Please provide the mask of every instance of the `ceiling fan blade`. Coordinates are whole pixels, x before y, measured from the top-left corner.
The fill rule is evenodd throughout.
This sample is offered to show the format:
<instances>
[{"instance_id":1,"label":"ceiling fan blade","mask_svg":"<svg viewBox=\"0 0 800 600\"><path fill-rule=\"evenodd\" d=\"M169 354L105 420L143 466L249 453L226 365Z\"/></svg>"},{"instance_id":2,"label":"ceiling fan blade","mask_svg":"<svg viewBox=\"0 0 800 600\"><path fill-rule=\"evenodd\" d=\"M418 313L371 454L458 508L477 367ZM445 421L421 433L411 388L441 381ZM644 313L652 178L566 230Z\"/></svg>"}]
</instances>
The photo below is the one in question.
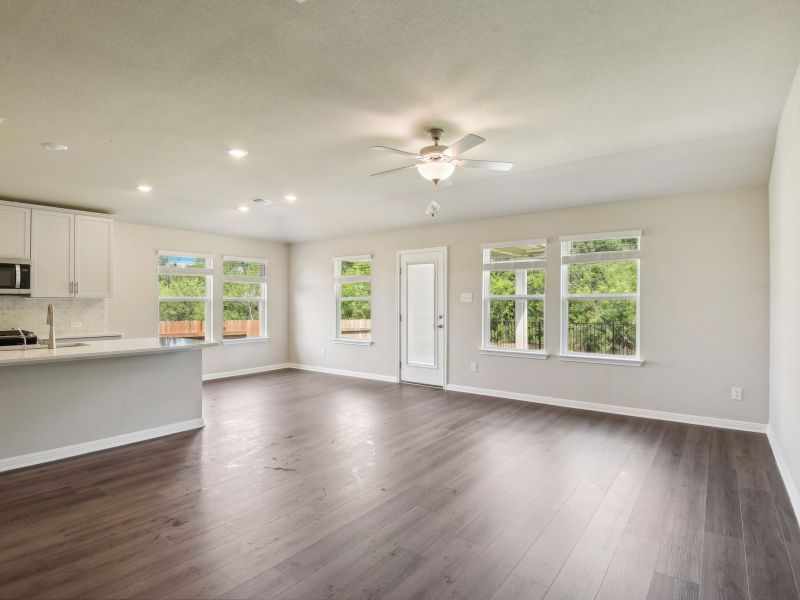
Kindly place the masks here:
<instances>
[{"instance_id":1,"label":"ceiling fan blade","mask_svg":"<svg viewBox=\"0 0 800 600\"><path fill-rule=\"evenodd\" d=\"M485 139L479 136L473 134L469 134L464 137L446 149L443 154L450 157L455 157L468 150L486 141Z\"/></svg>"},{"instance_id":2,"label":"ceiling fan blade","mask_svg":"<svg viewBox=\"0 0 800 600\"><path fill-rule=\"evenodd\" d=\"M466 167L502 171L510 171L514 163L497 161L474 160L458 159L458 165Z\"/></svg>"},{"instance_id":3,"label":"ceiling fan blade","mask_svg":"<svg viewBox=\"0 0 800 600\"><path fill-rule=\"evenodd\" d=\"M414 164L410 164L412 165L408 165L401 167L385 171L371 174L371 176L379 176L388 174L392 173L406 169L415 167L418 165Z\"/></svg>"},{"instance_id":4,"label":"ceiling fan blade","mask_svg":"<svg viewBox=\"0 0 800 600\"><path fill-rule=\"evenodd\" d=\"M383 146L372 146L371 149L376 150L384 151L400 155L406 155L415 157L419 158L418 154L397 149Z\"/></svg>"}]
</instances>

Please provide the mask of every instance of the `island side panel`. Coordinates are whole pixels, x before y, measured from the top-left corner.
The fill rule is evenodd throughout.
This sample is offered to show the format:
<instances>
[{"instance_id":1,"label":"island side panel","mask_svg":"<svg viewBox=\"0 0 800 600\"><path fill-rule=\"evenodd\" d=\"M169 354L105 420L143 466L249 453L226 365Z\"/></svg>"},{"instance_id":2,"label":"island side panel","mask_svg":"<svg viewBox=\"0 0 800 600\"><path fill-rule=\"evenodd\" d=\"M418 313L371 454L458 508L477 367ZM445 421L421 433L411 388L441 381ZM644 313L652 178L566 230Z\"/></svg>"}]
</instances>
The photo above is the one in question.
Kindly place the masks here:
<instances>
[{"instance_id":1,"label":"island side panel","mask_svg":"<svg viewBox=\"0 0 800 600\"><path fill-rule=\"evenodd\" d=\"M202 351L198 350L79 360L6 367L0 370L0 471L79 454L161 435L172 430L178 431L202 426Z\"/></svg>"}]
</instances>

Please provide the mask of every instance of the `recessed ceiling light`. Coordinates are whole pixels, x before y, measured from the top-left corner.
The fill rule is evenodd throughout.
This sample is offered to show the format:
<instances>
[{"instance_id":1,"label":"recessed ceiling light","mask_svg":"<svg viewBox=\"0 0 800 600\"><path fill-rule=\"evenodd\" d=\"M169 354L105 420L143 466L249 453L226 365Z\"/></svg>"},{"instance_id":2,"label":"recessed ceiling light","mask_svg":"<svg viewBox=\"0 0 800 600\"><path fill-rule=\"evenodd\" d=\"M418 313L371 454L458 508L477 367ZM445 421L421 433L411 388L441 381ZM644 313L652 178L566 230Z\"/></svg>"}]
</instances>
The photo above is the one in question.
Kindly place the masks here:
<instances>
[{"instance_id":1,"label":"recessed ceiling light","mask_svg":"<svg viewBox=\"0 0 800 600\"><path fill-rule=\"evenodd\" d=\"M246 212L250 210L250 207L249 207L245 205L240 205L238 208L238 210L242 212Z\"/></svg>"},{"instance_id":2,"label":"recessed ceiling light","mask_svg":"<svg viewBox=\"0 0 800 600\"><path fill-rule=\"evenodd\" d=\"M295 201L299 198L296 195L292 194L288 194L284 196L284 200L285 200L290 203Z\"/></svg>"},{"instance_id":3,"label":"recessed ceiling light","mask_svg":"<svg viewBox=\"0 0 800 600\"><path fill-rule=\"evenodd\" d=\"M248 155L248 151L238 148L235 148L228 150L228 154L236 158L242 158Z\"/></svg>"},{"instance_id":4,"label":"recessed ceiling light","mask_svg":"<svg viewBox=\"0 0 800 600\"><path fill-rule=\"evenodd\" d=\"M41 144L41 146L48 150L53 151L64 151L68 150L68 146L62 144L50 142L46 142Z\"/></svg>"},{"instance_id":5,"label":"recessed ceiling light","mask_svg":"<svg viewBox=\"0 0 800 600\"><path fill-rule=\"evenodd\" d=\"M141 192L142 192L146 193L152 191L152 186L146 184L142 184L137 186L137 189Z\"/></svg>"}]
</instances>

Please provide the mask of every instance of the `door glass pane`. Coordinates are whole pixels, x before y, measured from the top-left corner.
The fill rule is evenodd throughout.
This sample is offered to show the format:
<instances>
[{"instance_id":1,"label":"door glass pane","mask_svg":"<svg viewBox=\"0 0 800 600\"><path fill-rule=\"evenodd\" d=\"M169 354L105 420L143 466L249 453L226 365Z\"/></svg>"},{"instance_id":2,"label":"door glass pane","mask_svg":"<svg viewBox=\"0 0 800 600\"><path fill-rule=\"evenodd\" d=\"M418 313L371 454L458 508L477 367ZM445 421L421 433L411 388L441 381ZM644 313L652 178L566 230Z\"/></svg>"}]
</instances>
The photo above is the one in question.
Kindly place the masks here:
<instances>
[{"instance_id":1,"label":"door glass pane","mask_svg":"<svg viewBox=\"0 0 800 600\"><path fill-rule=\"evenodd\" d=\"M569 352L590 353L609 355L625 355L632 356L636 354L636 299L609 300L594 299L592 300L568 300L568 329L567 334L568 348Z\"/></svg>"},{"instance_id":2,"label":"door glass pane","mask_svg":"<svg viewBox=\"0 0 800 600\"><path fill-rule=\"evenodd\" d=\"M358 283L345 283L341 284L341 294L342 298L361 297L369 297L371 294L371 282L360 282Z\"/></svg>"},{"instance_id":3,"label":"door glass pane","mask_svg":"<svg viewBox=\"0 0 800 600\"><path fill-rule=\"evenodd\" d=\"M435 289L435 263L409 264L406 269L406 307L407 363L412 364L432 366L436 366L436 338L438 330L435 326L437 323Z\"/></svg>"},{"instance_id":4,"label":"door glass pane","mask_svg":"<svg viewBox=\"0 0 800 600\"><path fill-rule=\"evenodd\" d=\"M516 346L516 313L515 307L517 303L513 300L500 300L498 301L490 301L489 306L489 338L488 342L490 348L507 349L514 349Z\"/></svg>"}]
</instances>

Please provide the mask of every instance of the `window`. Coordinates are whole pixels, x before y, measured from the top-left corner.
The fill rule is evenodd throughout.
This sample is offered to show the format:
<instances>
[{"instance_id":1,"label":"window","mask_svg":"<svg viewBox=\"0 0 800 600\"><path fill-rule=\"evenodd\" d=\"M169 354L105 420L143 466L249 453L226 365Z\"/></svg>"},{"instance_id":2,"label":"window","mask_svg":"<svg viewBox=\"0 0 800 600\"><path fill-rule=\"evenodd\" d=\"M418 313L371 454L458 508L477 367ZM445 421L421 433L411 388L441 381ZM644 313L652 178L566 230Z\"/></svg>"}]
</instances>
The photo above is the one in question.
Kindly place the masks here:
<instances>
[{"instance_id":1,"label":"window","mask_svg":"<svg viewBox=\"0 0 800 600\"><path fill-rule=\"evenodd\" d=\"M372 272L371 255L334 258L335 298L335 326L334 339L341 341L349 341L357 343L371 343L371 286Z\"/></svg>"},{"instance_id":2,"label":"window","mask_svg":"<svg viewBox=\"0 0 800 600\"><path fill-rule=\"evenodd\" d=\"M544 316L546 239L514 242L483 244L483 349L493 351L534 353L544 353Z\"/></svg>"},{"instance_id":3,"label":"window","mask_svg":"<svg viewBox=\"0 0 800 600\"><path fill-rule=\"evenodd\" d=\"M640 231L561 237L562 335L562 355L589 355L638 359L640 346L639 319Z\"/></svg>"},{"instance_id":4,"label":"window","mask_svg":"<svg viewBox=\"0 0 800 600\"><path fill-rule=\"evenodd\" d=\"M266 318L267 260L235 257L223 257L223 339L228 340L255 338L263 338L267 337Z\"/></svg>"},{"instance_id":5,"label":"window","mask_svg":"<svg viewBox=\"0 0 800 600\"><path fill-rule=\"evenodd\" d=\"M210 256L199 254L160 251L158 258L159 311L159 336L163 338L181 338L210 339L212 335L211 310L213 262Z\"/></svg>"}]
</instances>

